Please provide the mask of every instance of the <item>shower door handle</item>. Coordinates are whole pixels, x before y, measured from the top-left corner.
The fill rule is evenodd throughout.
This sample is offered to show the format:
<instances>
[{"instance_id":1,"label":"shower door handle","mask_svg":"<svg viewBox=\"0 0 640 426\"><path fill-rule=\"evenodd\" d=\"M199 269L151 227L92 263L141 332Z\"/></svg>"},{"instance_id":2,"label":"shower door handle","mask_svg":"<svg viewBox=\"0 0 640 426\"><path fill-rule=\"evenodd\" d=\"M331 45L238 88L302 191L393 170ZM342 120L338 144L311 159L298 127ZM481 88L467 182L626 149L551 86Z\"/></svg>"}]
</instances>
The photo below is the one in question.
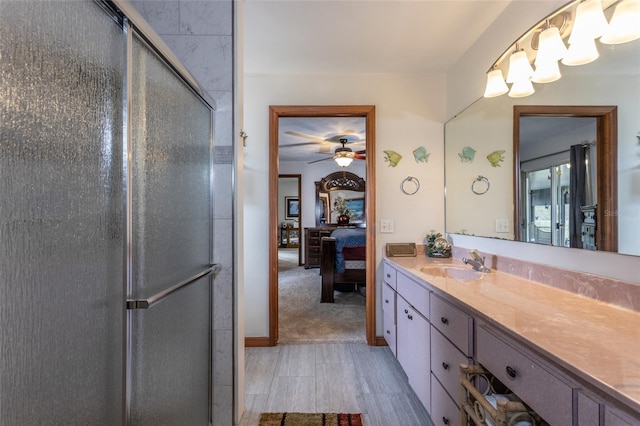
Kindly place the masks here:
<instances>
[{"instance_id":1,"label":"shower door handle","mask_svg":"<svg viewBox=\"0 0 640 426\"><path fill-rule=\"evenodd\" d=\"M214 264L208 268L189 278L181 282L146 299L128 299L126 303L126 308L130 310L137 309L147 309L152 307L170 295L192 284L203 277L210 274L219 272L221 266Z\"/></svg>"}]
</instances>

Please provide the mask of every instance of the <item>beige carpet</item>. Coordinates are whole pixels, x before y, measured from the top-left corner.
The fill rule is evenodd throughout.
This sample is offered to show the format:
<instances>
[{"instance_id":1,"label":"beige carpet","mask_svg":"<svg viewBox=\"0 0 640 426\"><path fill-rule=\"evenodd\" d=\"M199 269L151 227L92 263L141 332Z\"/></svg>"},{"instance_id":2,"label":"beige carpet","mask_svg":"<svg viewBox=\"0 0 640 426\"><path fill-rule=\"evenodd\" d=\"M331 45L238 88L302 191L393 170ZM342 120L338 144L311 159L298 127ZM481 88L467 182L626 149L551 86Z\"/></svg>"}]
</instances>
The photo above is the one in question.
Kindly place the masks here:
<instances>
[{"instance_id":1,"label":"beige carpet","mask_svg":"<svg viewBox=\"0 0 640 426\"><path fill-rule=\"evenodd\" d=\"M301 266L297 266L297 249L279 249L279 343L341 342L366 342L365 329L366 312L365 307L365 298L361 295L354 292L335 292L335 303L320 303L321 287L321 279L318 268L306 269Z\"/></svg>"}]
</instances>

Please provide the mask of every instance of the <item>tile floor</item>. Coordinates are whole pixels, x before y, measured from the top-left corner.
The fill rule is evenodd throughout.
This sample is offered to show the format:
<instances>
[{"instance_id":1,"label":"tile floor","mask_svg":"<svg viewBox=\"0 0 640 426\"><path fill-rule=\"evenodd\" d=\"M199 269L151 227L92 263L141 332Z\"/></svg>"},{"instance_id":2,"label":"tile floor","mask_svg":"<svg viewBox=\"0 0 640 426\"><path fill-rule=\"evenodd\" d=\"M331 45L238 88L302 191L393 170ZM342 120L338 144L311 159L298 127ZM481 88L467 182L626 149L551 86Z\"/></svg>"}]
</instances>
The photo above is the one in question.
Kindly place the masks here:
<instances>
[{"instance_id":1,"label":"tile floor","mask_svg":"<svg viewBox=\"0 0 640 426\"><path fill-rule=\"evenodd\" d=\"M246 381L246 409L239 426L258 426L260 412L340 412L363 413L364 426L433 426L429 416L408 384L406 376L388 347L372 347L365 344L349 343L318 343L314 344L294 344L263 348L247 348L245 361Z\"/></svg>"}]
</instances>

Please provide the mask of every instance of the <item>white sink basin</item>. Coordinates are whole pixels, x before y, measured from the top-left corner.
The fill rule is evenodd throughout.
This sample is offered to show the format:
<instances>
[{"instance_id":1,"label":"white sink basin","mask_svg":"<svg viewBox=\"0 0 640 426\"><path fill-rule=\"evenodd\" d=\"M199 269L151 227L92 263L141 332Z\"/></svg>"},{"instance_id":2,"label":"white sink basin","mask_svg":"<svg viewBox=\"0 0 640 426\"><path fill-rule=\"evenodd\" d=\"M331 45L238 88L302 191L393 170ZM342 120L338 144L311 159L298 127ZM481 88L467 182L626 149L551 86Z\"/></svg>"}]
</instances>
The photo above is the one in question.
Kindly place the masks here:
<instances>
[{"instance_id":1,"label":"white sink basin","mask_svg":"<svg viewBox=\"0 0 640 426\"><path fill-rule=\"evenodd\" d=\"M455 267L439 266L430 266L426 267L422 267L421 270L425 274L437 277L445 277L454 279L465 280L474 280L482 278L482 273L472 269Z\"/></svg>"}]
</instances>

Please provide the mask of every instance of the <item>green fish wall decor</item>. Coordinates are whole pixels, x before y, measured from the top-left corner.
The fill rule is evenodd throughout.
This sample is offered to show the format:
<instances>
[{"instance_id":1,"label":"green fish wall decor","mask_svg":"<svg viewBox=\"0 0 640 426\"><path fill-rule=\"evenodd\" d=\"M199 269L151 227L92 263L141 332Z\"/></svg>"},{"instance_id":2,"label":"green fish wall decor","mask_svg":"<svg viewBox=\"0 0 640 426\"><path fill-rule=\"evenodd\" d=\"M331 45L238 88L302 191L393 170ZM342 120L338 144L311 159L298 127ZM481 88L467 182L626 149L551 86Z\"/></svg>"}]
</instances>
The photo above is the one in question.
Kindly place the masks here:
<instances>
[{"instance_id":1,"label":"green fish wall decor","mask_svg":"<svg viewBox=\"0 0 640 426\"><path fill-rule=\"evenodd\" d=\"M499 163L504 161L504 156L505 150L497 150L487 155L487 158L490 163L493 167L500 167Z\"/></svg>"},{"instance_id":2,"label":"green fish wall decor","mask_svg":"<svg viewBox=\"0 0 640 426\"><path fill-rule=\"evenodd\" d=\"M469 146L467 146L462 149L462 152L458 154L462 162L472 162L474 159L476 151L472 148Z\"/></svg>"},{"instance_id":3,"label":"green fish wall decor","mask_svg":"<svg viewBox=\"0 0 640 426\"><path fill-rule=\"evenodd\" d=\"M391 150L387 150L383 151L385 154L384 162L385 161L389 162L389 167L396 167L399 162L402 158L402 156L396 152Z\"/></svg>"},{"instance_id":4,"label":"green fish wall decor","mask_svg":"<svg viewBox=\"0 0 640 426\"><path fill-rule=\"evenodd\" d=\"M424 146L420 146L413 151L414 158L417 164L418 163L422 162L427 163L429 158L431 154L427 152L426 148Z\"/></svg>"}]
</instances>

